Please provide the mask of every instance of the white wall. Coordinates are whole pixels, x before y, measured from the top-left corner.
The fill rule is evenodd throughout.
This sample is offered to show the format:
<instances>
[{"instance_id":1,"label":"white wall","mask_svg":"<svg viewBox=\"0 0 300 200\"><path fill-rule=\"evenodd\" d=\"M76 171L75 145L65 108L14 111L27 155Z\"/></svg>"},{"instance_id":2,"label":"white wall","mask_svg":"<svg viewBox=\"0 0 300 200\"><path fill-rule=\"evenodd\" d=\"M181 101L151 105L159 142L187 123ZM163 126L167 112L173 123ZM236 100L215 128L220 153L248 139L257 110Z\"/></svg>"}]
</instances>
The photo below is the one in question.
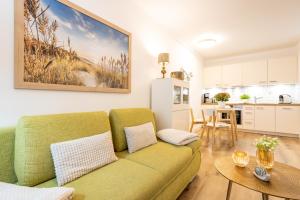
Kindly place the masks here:
<instances>
[{"instance_id":1,"label":"white wall","mask_svg":"<svg viewBox=\"0 0 300 200\"><path fill-rule=\"evenodd\" d=\"M13 33L14 27L13 16L13 0L0 1L0 23L1 27L0 36L0 49L1 53L0 66L0 127L10 125L14 125L19 117L25 115L86 111L108 110L112 108L125 107L149 107L150 103L150 90L151 80L160 76L160 68L157 62L157 54L165 51L170 53L171 58L171 62L167 69L169 71L183 67L195 75L191 82L191 100L192 106L199 111L200 106L201 88L201 77L202 59L196 54L179 43L160 27L155 24L140 11L135 6L131 1L107 0L73 0L71 1L123 28L132 33L132 90L131 94L114 94L56 91L28 90L14 89L13 84L13 73L14 61L13 46L14 40Z\"/></svg>"},{"instance_id":2,"label":"white wall","mask_svg":"<svg viewBox=\"0 0 300 200\"><path fill-rule=\"evenodd\" d=\"M297 46L297 50L298 60L298 75L300 81L300 41Z\"/></svg>"}]
</instances>

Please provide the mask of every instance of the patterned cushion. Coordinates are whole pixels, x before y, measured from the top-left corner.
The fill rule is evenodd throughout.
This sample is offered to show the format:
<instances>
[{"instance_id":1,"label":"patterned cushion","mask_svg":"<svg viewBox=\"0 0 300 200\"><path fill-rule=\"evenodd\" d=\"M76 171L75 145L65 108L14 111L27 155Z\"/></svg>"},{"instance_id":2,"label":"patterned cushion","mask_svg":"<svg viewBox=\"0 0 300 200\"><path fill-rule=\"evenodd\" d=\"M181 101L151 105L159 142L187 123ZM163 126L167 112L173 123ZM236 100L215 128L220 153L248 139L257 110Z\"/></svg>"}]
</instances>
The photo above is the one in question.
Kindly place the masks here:
<instances>
[{"instance_id":1,"label":"patterned cushion","mask_svg":"<svg viewBox=\"0 0 300 200\"><path fill-rule=\"evenodd\" d=\"M88 137L54 144L51 145L51 151L54 163L58 186L61 186L82 176L98 168L117 160L114 150L110 131L105 133Z\"/></svg>"},{"instance_id":2,"label":"patterned cushion","mask_svg":"<svg viewBox=\"0 0 300 200\"><path fill-rule=\"evenodd\" d=\"M0 182L0 199L7 200L67 200L72 199L72 195L75 189L71 188L58 187L48 188L36 188L21 186L5 183Z\"/></svg>"},{"instance_id":3,"label":"patterned cushion","mask_svg":"<svg viewBox=\"0 0 300 200\"><path fill-rule=\"evenodd\" d=\"M113 140L115 151L119 152L127 149L126 137L125 135L124 128L127 127L135 126L143 124L148 122L152 122L155 130L156 131L155 119L153 113L150 109L146 108L131 108L129 109L113 109L111 110L109 115L112 132Z\"/></svg>"},{"instance_id":4,"label":"patterned cushion","mask_svg":"<svg viewBox=\"0 0 300 200\"><path fill-rule=\"evenodd\" d=\"M29 116L23 117L19 120L15 135L15 170L18 180L19 185L33 186L54 178L55 174L53 162L51 155L50 148L51 144L90 136L106 132L110 130L109 120L105 112L89 112L87 113L75 113L51 115L35 116Z\"/></svg>"},{"instance_id":5,"label":"patterned cushion","mask_svg":"<svg viewBox=\"0 0 300 200\"><path fill-rule=\"evenodd\" d=\"M152 122L149 122L141 125L130 127L126 127L124 128L126 136L126 140L128 145L128 149L129 153L132 153L138 150L153 144L157 143L157 140Z\"/></svg>"}]
</instances>

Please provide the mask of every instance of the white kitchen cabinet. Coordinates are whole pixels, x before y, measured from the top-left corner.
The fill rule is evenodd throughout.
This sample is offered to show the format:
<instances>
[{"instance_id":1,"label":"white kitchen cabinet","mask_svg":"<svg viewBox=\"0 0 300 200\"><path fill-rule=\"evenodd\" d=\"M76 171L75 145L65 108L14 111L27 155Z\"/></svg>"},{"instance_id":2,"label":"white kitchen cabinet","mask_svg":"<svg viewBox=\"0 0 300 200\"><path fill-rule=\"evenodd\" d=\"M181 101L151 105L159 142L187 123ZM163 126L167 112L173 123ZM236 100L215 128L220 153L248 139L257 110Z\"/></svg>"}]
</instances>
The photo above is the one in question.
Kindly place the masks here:
<instances>
[{"instance_id":1,"label":"white kitchen cabinet","mask_svg":"<svg viewBox=\"0 0 300 200\"><path fill-rule=\"evenodd\" d=\"M223 87L227 87L242 86L242 65L243 64L240 63L236 64L224 65L222 68L222 83Z\"/></svg>"},{"instance_id":2,"label":"white kitchen cabinet","mask_svg":"<svg viewBox=\"0 0 300 200\"><path fill-rule=\"evenodd\" d=\"M215 66L211 67L204 67L203 70L203 83L205 88L211 88L218 87L222 87L222 67L220 66Z\"/></svg>"},{"instance_id":3,"label":"white kitchen cabinet","mask_svg":"<svg viewBox=\"0 0 300 200\"><path fill-rule=\"evenodd\" d=\"M243 106L243 119L250 120L254 120L255 116L254 115L255 110L254 108L256 107L252 106Z\"/></svg>"},{"instance_id":4,"label":"white kitchen cabinet","mask_svg":"<svg viewBox=\"0 0 300 200\"><path fill-rule=\"evenodd\" d=\"M158 130L169 128L173 128L188 131L190 120L189 90L189 83L184 81L179 80L170 78L166 78L164 79L156 79L152 82L151 95L151 108L155 115L157 123Z\"/></svg>"},{"instance_id":5,"label":"white kitchen cabinet","mask_svg":"<svg viewBox=\"0 0 300 200\"><path fill-rule=\"evenodd\" d=\"M270 106L256 105L255 108L255 120L254 127L255 125L255 130L262 131L266 131L275 132L275 126L276 128L275 122L276 124L276 119L275 114L276 116L275 106Z\"/></svg>"},{"instance_id":6,"label":"white kitchen cabinet","mask_svg":"<svg viewBox=\"0 0 300 200\"><path fill-rule=\"evenodd\" d=\"M247 62L243 63L242 68L242 81L244 86L259 85L265 85L267 84L268 76L268 71L267 60L256 60L258 61Z\"/></svg>"},{"instance_id":7,"label":"white kitchen cabinet","mask_svg":"<svg viewBox=\"0 0 300 200\"><path fill-rule=\"evenodd\" d=\"M269 84L293 84L297 83L298 79L298 60L297 56L285 56L287 57L272 58L268 60L268 78Z\"/></svg>"},{"instance_id":8,"label":"white kitchen cabinet","mask_svg":"<svg viewBox=\"0 0 300 200\"><path fill-rule=\"evenodd\" d=\"M285 133L296 134L300 134L300 107L298 106L277 106L276 109L276 132Z\"/></svg>"},{"instance_id":9,"label":"white kitchen cabinet","mask_svg":"<svg viewBox=\"0 0 300 200\"><path fill-rule=\"evenodd\" d=\"M242 128L247 130L251 130L255 129L255 127L254 120L245 120L247 119L243 120L243 123Z\"/></svg>"},{"instance_id":10,"label":"white kitchen cabinet","mask_svg":"<svg viewBox=\"0 0 300 200\"><path fill-rule=\"evenodd\" d=\"M255 121L254 123L255 115L255 107L250 105L245 105L243 106L242 119L242 127L243 129L252 130L255 128Z\"/></svg>"}]
</instances>

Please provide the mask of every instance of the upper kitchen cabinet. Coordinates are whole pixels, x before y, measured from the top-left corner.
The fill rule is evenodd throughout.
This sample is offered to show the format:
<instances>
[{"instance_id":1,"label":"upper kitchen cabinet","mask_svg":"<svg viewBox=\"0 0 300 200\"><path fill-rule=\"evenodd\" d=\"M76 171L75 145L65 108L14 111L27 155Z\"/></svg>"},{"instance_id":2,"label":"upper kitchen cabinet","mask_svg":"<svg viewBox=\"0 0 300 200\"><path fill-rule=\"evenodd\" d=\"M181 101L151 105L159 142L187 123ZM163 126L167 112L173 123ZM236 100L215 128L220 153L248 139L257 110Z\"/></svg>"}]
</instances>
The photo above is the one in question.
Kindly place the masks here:
<instances>
[{"instance_id":1,"label":"upper kitchen cabinet","mask_svg":"<svg viewBox=\"0 0 300 200\"><path fill-rule=\"evenodd\" d=\"M236 64L225 65L222 67L223 83L223 87L229 87L242 86L242 64L240 63Z\"/></svg>"},{"instance_id":2,"label":"upper kitchen cabinet","mask_svg":"<svg viewBox=\"0 0 300 200\"><path fill-rule=\"evenodd\" d=\"M297 83L298 79L298 60L296 56L285 56L287 57L272 58L268 60L268 78L269 84L293 84Z\"/></svg>"},{"instance_id":3,"label":"upper kitchen cabinet","mask_svg":"<svg viewBox=\"0 0 300 200\"><path fill-rule=\"evenodd\" d=\"M222 70L221 66L214 66L212 67L204 67L203 70L203 79L204 87L207 88L222 87Z\"/></svg>"},{"instance_id":4,"label":"upper kitchen cabinet","mask_svg":"<svg viewBox=\"0 0 300 200\"><path fill-rule=\"evenodd\" d=\"M267 60L257 60L259 61L255 61L243 63L242 70L242 76L243 84L244 86L259 85L263 85L267 84L268 70Z\"/></svg>"}]
</instances>

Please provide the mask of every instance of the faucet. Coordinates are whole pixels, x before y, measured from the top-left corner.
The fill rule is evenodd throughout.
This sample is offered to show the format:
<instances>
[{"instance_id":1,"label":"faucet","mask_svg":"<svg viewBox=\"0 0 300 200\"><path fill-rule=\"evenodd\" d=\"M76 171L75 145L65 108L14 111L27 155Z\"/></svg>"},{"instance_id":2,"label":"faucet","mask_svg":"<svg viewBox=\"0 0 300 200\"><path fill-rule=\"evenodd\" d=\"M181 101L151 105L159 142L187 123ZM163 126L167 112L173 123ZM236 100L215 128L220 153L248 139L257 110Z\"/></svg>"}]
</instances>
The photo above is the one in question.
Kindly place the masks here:
<instances>
[{"instance_id":1,"label":"faucet","mask_svg":"<svg viewBox=\"0 0 300 200\"><path fill-rule=\"evenodd\" d=\"M255 105L257 102L257 100L262 99L264 98L262 97L258 97L254 96L254 101Z\"/></svg>"}]
</instances>

